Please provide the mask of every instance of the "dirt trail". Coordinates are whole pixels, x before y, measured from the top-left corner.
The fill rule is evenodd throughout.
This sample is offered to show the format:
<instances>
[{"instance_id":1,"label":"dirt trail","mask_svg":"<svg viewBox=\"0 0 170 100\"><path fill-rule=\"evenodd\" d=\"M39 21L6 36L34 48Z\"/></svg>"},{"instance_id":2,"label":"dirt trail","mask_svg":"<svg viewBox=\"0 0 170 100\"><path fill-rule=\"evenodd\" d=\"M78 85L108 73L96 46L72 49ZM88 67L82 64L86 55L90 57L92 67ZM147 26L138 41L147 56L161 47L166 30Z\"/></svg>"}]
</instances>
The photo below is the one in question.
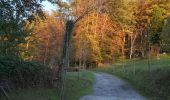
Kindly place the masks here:
<instances>
[{"instance_id":1,"label":"dirt trail","mask_svg":"<svg viewBox=\"0 0 170 100\"><path fill-rule=\"evenodd\" d=\"M88 95L81 98L80 100L146 100L145 98L140 95L134 90L129 86L122 80L114 76L108 74L102 73L95 73L96 80L96 84L95 82L93 89L93 93Z\"/></svg>"}]
</instances>

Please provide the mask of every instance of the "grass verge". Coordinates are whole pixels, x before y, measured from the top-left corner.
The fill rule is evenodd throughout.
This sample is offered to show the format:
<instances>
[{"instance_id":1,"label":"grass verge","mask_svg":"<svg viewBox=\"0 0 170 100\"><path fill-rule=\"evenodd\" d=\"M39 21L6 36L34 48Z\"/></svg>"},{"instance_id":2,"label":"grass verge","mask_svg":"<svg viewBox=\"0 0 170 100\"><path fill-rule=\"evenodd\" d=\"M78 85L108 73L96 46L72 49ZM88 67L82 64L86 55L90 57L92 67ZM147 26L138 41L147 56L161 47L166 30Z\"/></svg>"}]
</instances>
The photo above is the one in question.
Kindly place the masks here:
<instances>
[{"instance_id":1,"label":"grass verge","mask_svg":"<svg viewBox=\"0 0 170 100\"><path fill-rule=\"evenodd\" d=\"M79 100L79 98L87 94L92 92L92 88L94 81L94 77L93 73L85 71L83 71L79 73L73 72L67 74L67 78L65 92L64 100ZM57 89L53 88L54 89L44 88L32 88L28 89L23 89L15 91L14 91L11 93L9 95L10 98L7 100L59 100L59 93ZM0 98L0 100L5 100L7 99Z\"/></svg>"},{"instance_id":2,"label":"grass verge","mask_svg":"<svg viewBox=\"0 0 170 100\"><path fill-rule=\"evenodd\" d=\"M103 68L99 68L95 70L97 71L104 72L115 75L129 82L132 86L133 87L150 100L170 100L170 59L163 59L159 60L152 60L151 59L150 64L152 66L148 67L148 61L146 60L134 61L133 63L130 61L126 61L123 63L117 63L111 66L110 66Z\"/></svg>"}]
</instances>

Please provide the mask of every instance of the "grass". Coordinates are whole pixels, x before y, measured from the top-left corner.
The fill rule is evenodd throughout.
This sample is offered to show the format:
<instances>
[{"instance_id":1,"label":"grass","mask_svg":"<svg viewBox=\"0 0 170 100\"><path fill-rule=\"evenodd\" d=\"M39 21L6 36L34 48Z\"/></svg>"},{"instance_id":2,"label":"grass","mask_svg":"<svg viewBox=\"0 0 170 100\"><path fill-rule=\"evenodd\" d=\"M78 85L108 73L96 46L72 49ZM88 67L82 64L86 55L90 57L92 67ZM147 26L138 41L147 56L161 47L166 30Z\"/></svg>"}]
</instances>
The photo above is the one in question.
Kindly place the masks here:
<instances>
[{"instance_id":1,"label":"grass","mask_svg":"<svg viewBox=\"0 0 170 100\"><path fill-rule=\"evenodd\" d=\"M65 91L68 91L65 94L65 98L63 99L68 100L79 100L80 98L81 97L88 94L92 92L93 82L94 84L94 78L93 73L89 72L81 72L83 73L78 74L80 73L67 73L69 74L69 78L68 76L66 85L67 87Z\"/></svg>"},{"instance_id":2,"label":"grass","mask_svg":"<svg viewBox=\"0 0 170 100\"><path fill-rule=\"evenodd\" d=\"M150 100L170 100L170 59L166 57L167 58L163 58L163 57L159 60L151 60L150 63L151 65L149 69L148 65L148 61L146 60L142 60L134 61L134 63L133 63L130 61L126 61L123 63L121 62L104 68L100 68L96 69L97 71L109 73L117 76L125 80L130 84L143 95L147 97Z\"/></svg>"},{"instance_id":3,"label":"grass","mask_svg":"<svg viewBox=\"0 0 170 100\"><path fill-rule=\"evenodd\" d=\"M68 73L67 76L66 86L65 91L64 100L78 100L83 96L91 92L92 92L92 86L94 81L94 77L92 73L91 72L83 71L79 73L79 75L75 72ZM59 97L59 93L57 89L53 88L54 89L44 88L31 88L29 89L25 89L14 91L13 92L9 94L10 98L9 100L60 100ZM0 98L0 100L6 100L1 98Z\"/></svg>"}]
</instances>

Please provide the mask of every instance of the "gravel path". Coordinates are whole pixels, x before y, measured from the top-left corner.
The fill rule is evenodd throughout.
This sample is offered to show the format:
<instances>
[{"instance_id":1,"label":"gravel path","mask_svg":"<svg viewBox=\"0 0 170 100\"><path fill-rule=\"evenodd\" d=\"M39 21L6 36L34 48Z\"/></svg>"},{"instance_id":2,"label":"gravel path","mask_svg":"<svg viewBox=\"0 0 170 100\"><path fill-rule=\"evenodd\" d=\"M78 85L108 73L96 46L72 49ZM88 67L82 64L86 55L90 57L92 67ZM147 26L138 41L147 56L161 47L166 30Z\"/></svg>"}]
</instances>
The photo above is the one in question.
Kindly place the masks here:
<instances>
[{"instance_id":1,"label":"gravel path","mask_svg":"<svg viewBox=\"0 0 170 100\"><path fill-rule=\"evenodd\" d=\"M93 91L94 91L93 93L88 95L81 98L80 100L146 100L145 98L141 96L134 90L123 81L120 79L114 76L108 74L102 73L95 73L96 81L96 82L93 87Z\"/></svg>"}]
</instances>

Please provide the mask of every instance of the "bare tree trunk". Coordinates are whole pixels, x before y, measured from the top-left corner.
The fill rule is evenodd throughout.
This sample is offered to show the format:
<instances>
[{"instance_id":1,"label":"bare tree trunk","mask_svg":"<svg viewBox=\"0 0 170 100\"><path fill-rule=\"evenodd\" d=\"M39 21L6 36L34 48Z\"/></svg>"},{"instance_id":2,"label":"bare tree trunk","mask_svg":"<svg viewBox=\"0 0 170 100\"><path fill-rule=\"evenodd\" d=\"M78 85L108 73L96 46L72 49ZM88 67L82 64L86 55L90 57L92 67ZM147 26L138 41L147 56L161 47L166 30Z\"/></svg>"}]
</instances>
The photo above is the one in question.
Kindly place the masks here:
<instances>
[{"instance_id":1,"label":"bare tree trunk","mask_svg":"<svg viewBox=\"0 0 170 100\"><path fill-rule=\"evenodd\" d=\"M86 69L86 58L84 56L83 63L83 68L81 69Z\"/></svg>"},{"instance_id":2,"label":"bare tree trunk","mask_svg":"<svg viewBox=\"0 0 170 100\"><path fill-rule=\"evenodd\" d=\"M61 63L59 67L59 73L63 72L63 69L67 67L68 67L68 60L69 56L68 58L69 53L68 55L69 51L69 47L71 36L71 35L74 25L73 21L69 21L71 20L67 21L65 34L64 39L63 48L61 58Z\"/></svg>"},{"instance_id":3,"label":"bare tree trunk","mask_svg":"<svg viewBox=\"0 0 170 100\"><path fill-rule=\"evenodd\" d=\"M133 50L134 52L133 48L134 50L134 46L138 33L136 33L133 39L133 35L131 33L131 43L130 56L130 60L132 60Z\"/></svg>"},{"instance_id":4,"label":"bare tree trunk","mask_svg":"<svg viewBox=\"0 0 170 100\"><path fill-rule=\"evenodd\" d=\"M122 52L121 50L122 54L124 60L125 56L125 39L124 30L123 33L123 38L122 42L123 40L123 45L121 46Z\"/></svg>"},{"instance_id":5,"label":"bare tree trunk","mask_svg":"<svg viewBox=\"0 0 170 100\"><path fill-rule=\"evenodd\" d=\"M49 43L50 37L48 37L47 44L46 45L47 47L45 49L45 53L43 61L44 65L46 64L47 56Z\"/></svg>"},{"instance_id":6,"label":"bare tree trunk","mask_svg":"<svg viewBox=\"0 0 170 100\"><path fill-rule=\"evenodd\" d=\"M82 64L82 58L79 58L79 68L81 68Z\"/></svg>"},{"instance_id":7,"label":"bare tree trunk","mask_svg":"<svg viewBox=\"0 0 170 100\"><path fill-rule=\"evenodd\" d=\"M61 91L60 95L60 99L63 100L64 100L64 95L65 85L66 75L65 77L66 72L66 68L69 67L69 46L72 33L73 28L74 26L74 22L69 20L68 20L66 24L65 36L64 37L63 49L61 58L61 62L59 67L58 74L60 83L59 87L61 90L59 91Z\"/></svg>"},{"instance_id":8,"label":"bare tree trunk","mask_svg":"<svg viewBox=\"0 0 170 100\"><path fill-rule=\"evenodd\" d=\"M148 65L149 75L151 72L151 67L150 62L151 56L150 43L148 43Z\"/></svg>"},{"instance_id":9,"label":"bare tree trunk","mask_svg":"<svg viewBox=\"0 0 170 100\"><path fill-rule=\"evenodd\" d=\"M132 60L133 50L133 45L132 34L131 36L131 41L130 54L130 60Z\"/></svg>"},{"instance_id":10,"label":"bare tree trunk","mask_svg":"<svg viewBox=\"0 0 170 100\"><path fill-rule=\"evenodd\" d=\"M141 51L142 55L142 58L146 57L145 56L145 51L143 50Z\"/></svg>"}]
</instances>

